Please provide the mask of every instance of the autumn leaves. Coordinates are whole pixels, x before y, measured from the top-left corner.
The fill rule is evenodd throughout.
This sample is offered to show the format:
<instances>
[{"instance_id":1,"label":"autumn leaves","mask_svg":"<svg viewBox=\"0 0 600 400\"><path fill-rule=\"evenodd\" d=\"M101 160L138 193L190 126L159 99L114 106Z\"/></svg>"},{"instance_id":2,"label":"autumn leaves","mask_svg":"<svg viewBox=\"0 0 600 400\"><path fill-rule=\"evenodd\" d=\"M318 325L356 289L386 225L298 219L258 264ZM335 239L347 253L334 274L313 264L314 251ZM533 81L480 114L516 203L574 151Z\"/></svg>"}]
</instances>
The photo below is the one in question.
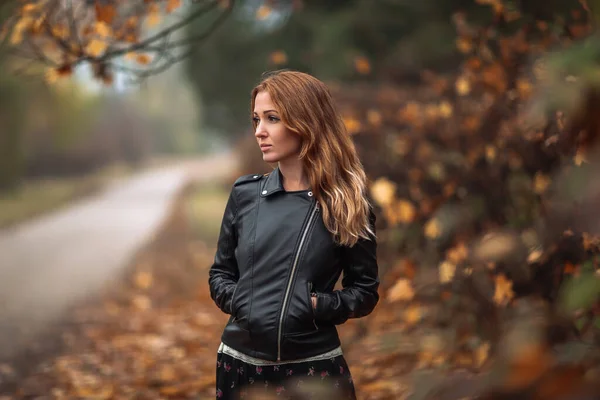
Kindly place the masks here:
<instances>
[{"instance_id":1,"label":"autumn leaves","mask_svg":"<svg viewBox=\"0 0 600 400\"><path fill-rule=\"evenodd\" d=\"M15 11L2 26L0 39L7 37L15 55L21 58L30 58L48 66L46 77L47 82L55 82L58 78L70 76L75 66L83 62L91 62L95 77L107 84L112 83L115 66L112 61L122 58L129 63L130 69L140 68L144 71L156 68L161 71L170 63L175 62L175 49L192 44L194 40L168 41L171 35L195 19L215 9L220 10L225 14L231 9L228 1L214 0L198 7L194 4L184 10L182 0L138 0L134 1L106 0L59 2L44 0L22 1ZM208 35L216 26L216 21L201 38ZM157 59L162 59L165 65L154 65ZM169 23L161 24L168 19ZM124 72L128 69L121 67Z\"/></svg>"}]
</instances>

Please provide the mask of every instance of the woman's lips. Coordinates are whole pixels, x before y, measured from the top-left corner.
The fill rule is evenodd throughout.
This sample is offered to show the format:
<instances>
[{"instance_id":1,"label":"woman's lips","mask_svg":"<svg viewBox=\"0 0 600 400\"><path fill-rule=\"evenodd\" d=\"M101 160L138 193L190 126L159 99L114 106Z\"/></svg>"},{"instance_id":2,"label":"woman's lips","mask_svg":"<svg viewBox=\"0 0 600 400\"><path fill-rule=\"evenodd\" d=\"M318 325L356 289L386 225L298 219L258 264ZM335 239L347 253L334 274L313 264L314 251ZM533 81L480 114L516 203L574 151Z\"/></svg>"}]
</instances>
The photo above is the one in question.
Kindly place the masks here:
<instances>
[{"instance_id":1,"label":"woman's lips","mask_svg":"<svg viewBox=\"0 0 600 400\"><path fill-rule=\"evenodd\" d=\"M264 145L260 146L260 147L263 152L267 150L273 146L270 145Z\"/></svg>"}]
</instances>

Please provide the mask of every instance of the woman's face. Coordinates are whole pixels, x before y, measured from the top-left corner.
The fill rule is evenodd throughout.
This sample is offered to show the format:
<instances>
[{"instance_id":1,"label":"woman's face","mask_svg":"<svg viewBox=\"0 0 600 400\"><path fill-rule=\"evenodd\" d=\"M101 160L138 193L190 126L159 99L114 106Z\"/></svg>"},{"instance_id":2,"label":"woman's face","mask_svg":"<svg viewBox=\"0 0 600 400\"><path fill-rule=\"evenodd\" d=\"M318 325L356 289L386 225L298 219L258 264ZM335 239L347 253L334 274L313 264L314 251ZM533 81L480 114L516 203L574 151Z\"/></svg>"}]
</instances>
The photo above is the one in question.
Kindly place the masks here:
<instances>
[{"instance_id":1,"label":"woman's face","mask_svg":"<svg viewBox=\"0 0 600 400\"><path fill-rule=\"evenodd\" d=\"M264 161L270 163L275 163L293 159L297 159L301 149L301 137L295 133L287 129L281 120L280 114L272 102L268 92L262 91L257 94L255 100L255 106L253 112L253 119L256 125L255 134L258 144L262 152Z\"/></svg>"}]
</instances>

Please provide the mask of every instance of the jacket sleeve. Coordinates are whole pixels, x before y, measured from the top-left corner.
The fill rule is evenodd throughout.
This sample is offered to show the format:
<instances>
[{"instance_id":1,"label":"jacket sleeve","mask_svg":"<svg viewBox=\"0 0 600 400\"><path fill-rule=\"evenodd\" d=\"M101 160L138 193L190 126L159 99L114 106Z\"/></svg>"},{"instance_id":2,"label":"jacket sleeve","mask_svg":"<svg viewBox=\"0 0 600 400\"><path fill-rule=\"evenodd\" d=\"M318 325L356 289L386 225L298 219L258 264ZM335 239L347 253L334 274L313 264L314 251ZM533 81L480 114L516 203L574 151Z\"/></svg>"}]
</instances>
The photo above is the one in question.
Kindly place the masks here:
<instances>
[{"instance_id":1,"label":"jacket sleeve","mask_svg":"<svg viewBox=\"0 0 600 400\"><path fill-rule=\"evenodd\" d=\"M235 250L237 246L237 236L235 226L235 220L237 212L237 208L235 197L234 188L232 188L224 213L217 244L217 248L213 263L209 271L209 284L211 297L217 306L225 313L232 314L232 301L233 293L239 277L239 272L235 254Z\"/></svg>"},{"instance_id":2,"label":"jacket sleeve","mask_svg":"<svg viewBox=\"0 0 600 400\"><path fill-rule=\"evenodd\" d=\"M360 238L353 247L346 247L342 249L343 276L342 283L343 289L334 291L330 293L317 293L317 302L315 310L315 317L320 320L329 321L337 325L345 322L350 318L359 318L370 314L378 303L379 297L378 291L379 283L377 259L376 255L377 245L376 236L369 239ZM374 212L370 210L370 221L371 227L374 233L376 218Z\"/></svg>"}]
</instances>

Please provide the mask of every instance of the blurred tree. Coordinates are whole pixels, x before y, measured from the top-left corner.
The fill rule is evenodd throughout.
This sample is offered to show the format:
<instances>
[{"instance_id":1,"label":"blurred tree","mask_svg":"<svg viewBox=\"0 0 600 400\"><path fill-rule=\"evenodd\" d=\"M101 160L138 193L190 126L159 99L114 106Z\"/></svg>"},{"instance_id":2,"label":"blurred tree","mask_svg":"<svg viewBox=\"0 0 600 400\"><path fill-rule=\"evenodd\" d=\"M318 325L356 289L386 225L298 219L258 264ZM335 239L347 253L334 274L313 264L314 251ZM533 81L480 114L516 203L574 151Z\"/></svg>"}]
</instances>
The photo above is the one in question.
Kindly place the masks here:
<instances>
[{"instance_id":1,"label":"blurred tree","mask_svg":"<svg viewBox=\"0 0 600 400\"><path fill-rule=\"evenodd\" d=\"M440 72L455 70L462 58L461 53L457 51L455 30L451 17L461 12L469 15L469 19L476 27L478 20L482 27L502 14L487 5L497 2L480 0L424 0L420 1L384 0L374 2L367 0L311 0L284 2L252 0L235 9L231 18L224 23L223 29L219 30L188 59L187 72L203 104L204 114L200 123L226 137L239 137L249 125L249 92L264 71L282 68L290 68L307 72L326 80L404 83L419 80L424 69ZM578 0L557 1L531 0L526 2L515 0L502 5L524 15L515 23L503 20L496 23L496 30L514 30L516 25L541 21L555 21L557 14L569 17L568 12L573 8L581 9ZM194 23L187 27L192 36L200 26Z\"/></svg>"}]
</instances>

